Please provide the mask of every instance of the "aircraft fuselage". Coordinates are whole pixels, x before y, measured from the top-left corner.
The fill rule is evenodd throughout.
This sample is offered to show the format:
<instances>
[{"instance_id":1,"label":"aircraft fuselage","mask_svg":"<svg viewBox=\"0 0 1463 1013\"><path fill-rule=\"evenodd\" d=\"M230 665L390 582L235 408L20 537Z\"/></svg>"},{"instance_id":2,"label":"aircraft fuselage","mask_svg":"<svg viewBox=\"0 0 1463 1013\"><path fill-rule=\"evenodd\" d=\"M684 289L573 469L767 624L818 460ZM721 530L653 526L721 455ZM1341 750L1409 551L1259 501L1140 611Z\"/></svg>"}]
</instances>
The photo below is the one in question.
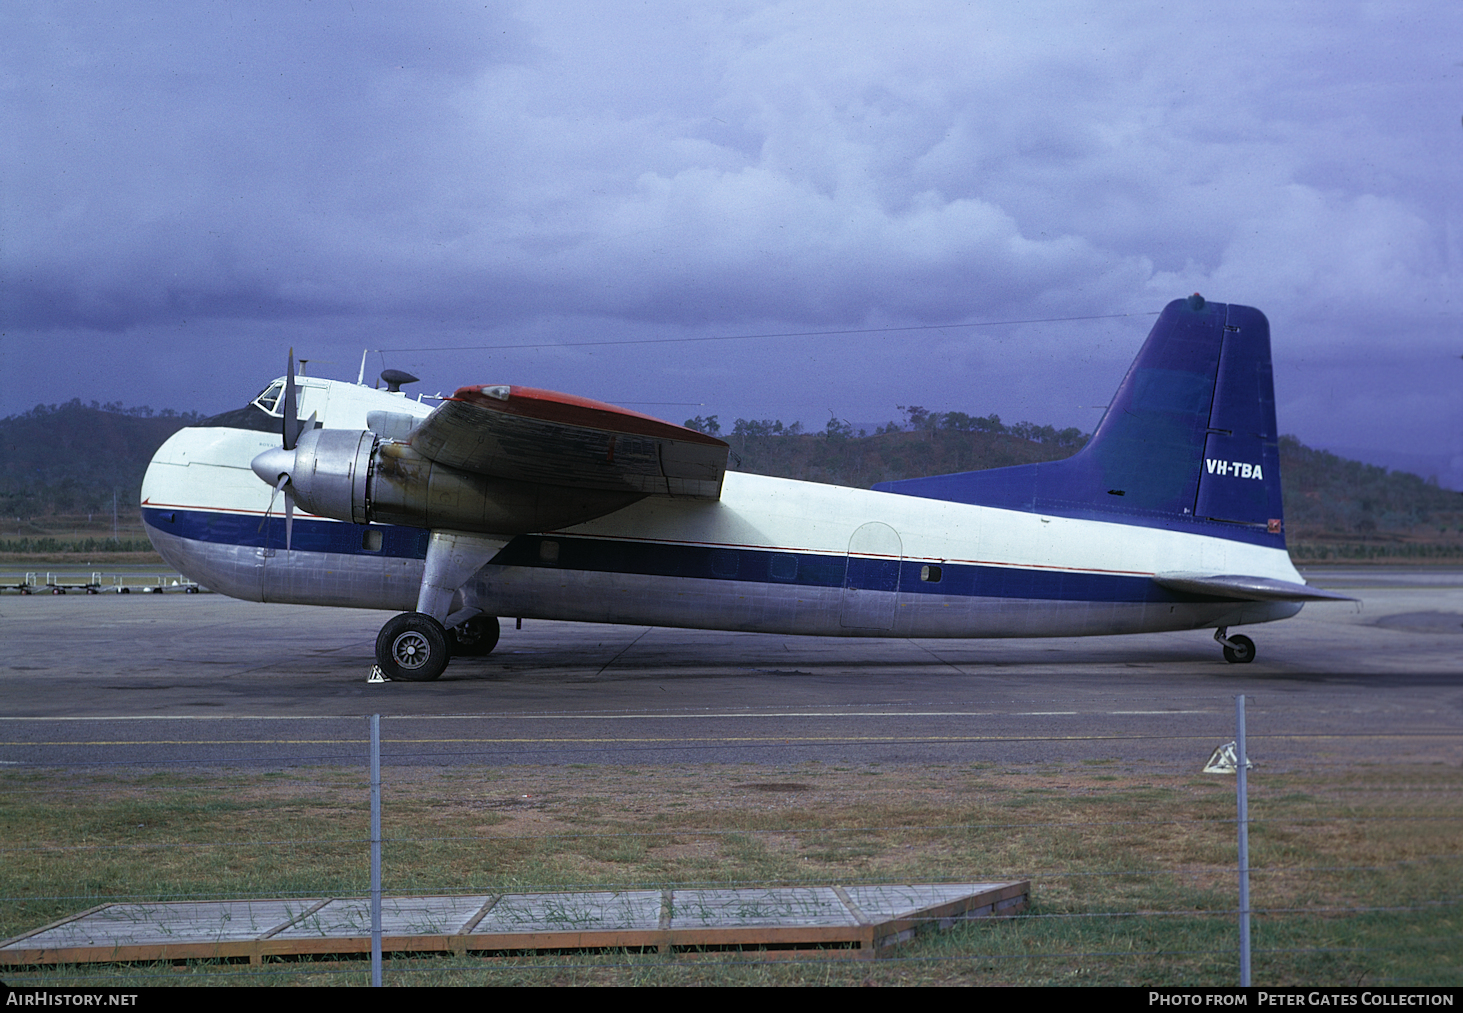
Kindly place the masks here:
<instances>
[{"instance_id":1,"label":"aircraft fuselage","mask_svg":"<svg viewBox=\"0 0 1463 1013\"><path fill-rule=\"evenodd\" d=\"M1155 572L1239 572L1300 582L1285 550L1187 532L1019 511L728 472L719 501L649 497L599 519L554 531L515 536L463 585L454 604L500 616L832 636L919 637L1030 637L1133 633L1247 624L1284 618L1300 611L1300 603L1222 600L1164 590L1151 580ZM182 429L161 448L145 478L142 506L150 537L169 563L210 589L249 600L403 611L414 608L422 581L428 530L394 525L356 524L297 513L288 551L278 503L270 513L270 491L249 468L252 457L279 444L271 431L214 426ZM426 406L355 385L314 379L303 392L305 413L314 397L325 427L363 428L365 411L386 410L426 416Z\"/></svg>"}]
</instances>

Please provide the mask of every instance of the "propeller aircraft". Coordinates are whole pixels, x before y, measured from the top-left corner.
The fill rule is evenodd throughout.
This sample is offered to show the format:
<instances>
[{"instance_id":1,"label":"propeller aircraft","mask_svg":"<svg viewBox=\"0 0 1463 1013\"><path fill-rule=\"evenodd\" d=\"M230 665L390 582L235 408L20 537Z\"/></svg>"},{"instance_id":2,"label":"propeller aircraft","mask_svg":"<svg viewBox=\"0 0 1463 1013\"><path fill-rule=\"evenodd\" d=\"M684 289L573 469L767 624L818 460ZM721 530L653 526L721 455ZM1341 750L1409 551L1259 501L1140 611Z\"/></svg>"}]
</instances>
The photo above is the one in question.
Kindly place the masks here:
<instances>
[{"instance_id":1,"label":"propeller aircraft","mask_svg":"<svg viewBox=\"0 0 1463 1013\"><path fill-rule=\"evenodd\" d=\"M1229 628L1293 617L1306 601L1351 600L1306 584L1286 552L1267 319L1255 308L1207 302L1197 295L1165 307L1087 446L1063 461L882 483L869 491L727 471L728 445L711 436L602 402L517 385L467 386L433 409L399 390L415 377L388 369L387 390L295 374L294 364L247 406L181 430L160 447L144 479L141 507L150 539L171 566L216 591L247 600L394 610L376 638L375 665L391 680L424 681L440 677L453 655L486 655L499 640L499 616L833 636L924 638L1056 637L1212 629L1228 662L1251 662L1255 644Z\"/></svg>"}]
</instances>

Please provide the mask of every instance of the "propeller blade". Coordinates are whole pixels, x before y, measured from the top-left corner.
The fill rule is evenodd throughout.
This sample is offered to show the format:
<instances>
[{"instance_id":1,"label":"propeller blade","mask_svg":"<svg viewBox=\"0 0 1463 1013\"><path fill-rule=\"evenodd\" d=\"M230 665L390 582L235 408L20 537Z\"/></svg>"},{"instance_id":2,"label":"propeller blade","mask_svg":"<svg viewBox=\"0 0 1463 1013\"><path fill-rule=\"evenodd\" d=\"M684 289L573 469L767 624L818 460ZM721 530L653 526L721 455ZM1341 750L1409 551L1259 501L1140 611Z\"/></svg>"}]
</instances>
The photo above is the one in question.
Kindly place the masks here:
<instances>
[{"instance_id":1,"label":"propeller blade","mask_svg":"<svg viewBox=\"0 0 1463 1013\"><path fill-rule=\"evenodd\" d=\"M284 396L283 417L283 450L294 450L299 433L296 386L294 376L295 369L292 347L289 354Z\"/></svg>"},{"instance_id":2,"label":"propeller blade","mask_svg":"<svg viewBox=\"0 0 1463 1013\"><path fill-rule=\"evenodd\" d=\"M290 478L288 474L281 474L273 489L267 509L258 526L257 531L262 532L272 512L278 493L289 484ZM286 504L288 510L292 505L292 498L287 491L286 496ZM288 517L287 519L287 539L288 537Z\"/></svg>"},{"instance_id":3,"label":"propeller blade","mask_svg":"<svg viewBox=\"0 0 1463 1013\"><path fill-rule=\"evenodd\" d=\"M285 502L285 519L286 533L285 546L287 553L292 547L292 529L294 517L294 497L291 488L286 487L284 492Z\"/></svg>"}]
</instances>

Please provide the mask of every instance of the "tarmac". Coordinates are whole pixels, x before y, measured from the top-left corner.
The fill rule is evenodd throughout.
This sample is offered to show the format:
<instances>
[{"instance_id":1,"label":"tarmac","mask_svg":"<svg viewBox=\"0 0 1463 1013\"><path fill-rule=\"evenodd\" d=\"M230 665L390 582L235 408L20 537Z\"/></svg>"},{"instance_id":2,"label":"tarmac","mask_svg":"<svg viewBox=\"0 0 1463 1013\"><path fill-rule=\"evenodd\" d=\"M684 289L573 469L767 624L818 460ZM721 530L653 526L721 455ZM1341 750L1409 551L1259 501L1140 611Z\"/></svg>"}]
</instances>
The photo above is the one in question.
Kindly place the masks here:
<instances>
[{"instance_id":1,"label":"tarmac","mask_svg":"<svg viewBox=\"0 0 1463 1013\"><path fill-rule=\"evenodd\" d=\"M1208 631L1051 640L851 640L532 621L519 630L508 620L497 652L482 659L456 659L439 682L366 684L382 612L242 603L216 595L0 597L0 766L235 766L262 768L362 762L367 714L383 714L384 763L401 764L845 762L903 764L993 761L1030 764L1098 759L1149 770L1190 770L1234 734L1234 697L1247 695L1252 753L1281 768L1306 768L1343 756L1363 762L1463 762L1463 569L1369 567L1312 571L1315 583L1360 596L1360 604L1312 604L1292 620L1243 629L1259 648L1254 664L1227 665Z\"/></svg>"}]
</instances>

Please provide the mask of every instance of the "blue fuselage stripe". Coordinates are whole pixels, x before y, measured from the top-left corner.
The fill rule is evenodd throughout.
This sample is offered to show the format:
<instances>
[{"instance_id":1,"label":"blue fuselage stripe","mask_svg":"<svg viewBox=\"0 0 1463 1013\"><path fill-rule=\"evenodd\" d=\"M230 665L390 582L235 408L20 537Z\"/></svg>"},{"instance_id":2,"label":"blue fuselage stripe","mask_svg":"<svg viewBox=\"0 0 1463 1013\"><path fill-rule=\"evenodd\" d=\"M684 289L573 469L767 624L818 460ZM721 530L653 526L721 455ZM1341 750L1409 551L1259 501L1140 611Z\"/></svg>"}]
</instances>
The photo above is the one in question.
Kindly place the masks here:
<instances>
[{"instance_id":1,"label":"blue fuselage stripe","mask_svg":"<svg viewBox=\"0 0 1463 1013\"><path fill-rule=\"evenodd\" d=\"M303 551L384 557L425 559L430 532L422 529L383 525L364 526L297 516L291 534L291 548ZM261 522L260 516L214 511L143 508L144 522L162 532L197 541L250 547L284 549L287 524L282 514L271 514ZM374 539L372 535L379 535L379 547Z\"/></svg>"},{"instance_id":2,"label":"blue fuselage stripe","mask_svg":"<svg viewBox=\"0 0 1463 1013\"><path fill-rule=\"evenodd\" d=\"M551 535L526 535L513 538L491 562L501 566L734 581L827 588L853 587L865 590L964 597L1065 601L1150 603L1219 601L1224 599L1168 591L1142 575L1076 572L985 564L942 563L932 567L920 562L745 547L721 547ZM425 559L429 531L421 529L379 525L365 526L297 517L290 542L295 551L416 559ZM284 518L272 515L261 525L258 516L209 511L145 508L145 522L161 531L195 541L253 547L283 549L285 533ZM923 579L938 570L939 580Z\"/></svg>"}]
</instances>

